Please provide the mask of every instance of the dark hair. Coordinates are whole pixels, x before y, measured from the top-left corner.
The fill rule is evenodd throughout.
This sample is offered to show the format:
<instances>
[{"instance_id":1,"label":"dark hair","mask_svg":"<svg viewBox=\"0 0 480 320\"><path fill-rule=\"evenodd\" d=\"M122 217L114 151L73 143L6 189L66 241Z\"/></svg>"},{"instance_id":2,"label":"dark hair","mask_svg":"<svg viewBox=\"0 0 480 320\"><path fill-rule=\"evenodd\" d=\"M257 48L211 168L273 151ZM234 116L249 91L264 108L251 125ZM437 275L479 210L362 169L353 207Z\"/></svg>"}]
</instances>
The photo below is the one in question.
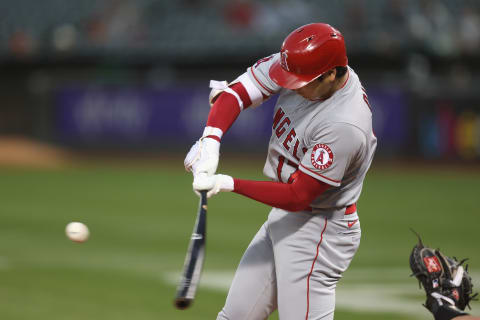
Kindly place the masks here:
<instances>
[{"instance_id":1,"label":"dark hair","mask_svg":"<svg viewBox=\"0 0 480 320\"><path fill-rule=\"evenodd\" d=\"M348 69L346 68L348 67L338 66L336 68L335 66L336 74L335 78L337 79L340 78L345 75ZM326 73L321 76L316 79L321 82L325 77Z\"/></svg>"},{"instance_id":2,"label":"dark hair","mask_svg":"<svg viewBox=\"0 0 480 320\"><path fill-rule=\"evenodd\" d=\"M339 78L345 75L348 69L346 68L348 67L338 66L334 69L336 69L336 78Z\"/></svg>"}]
</instances>

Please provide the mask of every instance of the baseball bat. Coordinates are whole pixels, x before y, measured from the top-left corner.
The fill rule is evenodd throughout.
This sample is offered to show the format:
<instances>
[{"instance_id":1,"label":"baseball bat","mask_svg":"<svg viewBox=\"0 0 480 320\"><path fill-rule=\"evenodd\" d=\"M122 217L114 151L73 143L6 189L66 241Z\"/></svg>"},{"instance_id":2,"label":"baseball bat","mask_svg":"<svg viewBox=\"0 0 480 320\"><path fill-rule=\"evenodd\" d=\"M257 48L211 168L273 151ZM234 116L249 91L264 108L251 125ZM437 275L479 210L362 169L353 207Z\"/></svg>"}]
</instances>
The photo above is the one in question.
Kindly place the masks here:
<instances>
[{"instance_id":1,"label":"baseball bat","mask_svg":"<svg viewBox=\"0 0 480 320\"><path fill-rule=\"evenodd\" d=\"M189 245L184 264L182 277L177 289L177 294L174 303L177 309L185 309L190 306L194 299L197 287L199 282L205 255L206 231L207 196L207 191L200 191L200 200L195 225Z\"/></svg>"}]
</instances>

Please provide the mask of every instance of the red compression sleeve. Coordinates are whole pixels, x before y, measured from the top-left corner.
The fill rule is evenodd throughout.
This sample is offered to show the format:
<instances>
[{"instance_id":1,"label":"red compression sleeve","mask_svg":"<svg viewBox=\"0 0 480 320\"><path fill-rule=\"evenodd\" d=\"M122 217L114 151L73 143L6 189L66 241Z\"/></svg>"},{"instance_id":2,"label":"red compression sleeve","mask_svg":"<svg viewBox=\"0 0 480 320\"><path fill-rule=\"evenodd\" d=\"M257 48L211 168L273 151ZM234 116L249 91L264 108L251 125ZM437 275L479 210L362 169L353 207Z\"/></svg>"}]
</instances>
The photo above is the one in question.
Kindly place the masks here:
<instances>
[{"instance_id":1,"label":"red compression sleeve","mask_svg":"<svg viewBox=\"0 0 480 320\"><path fill-rule=\"evenodd\" d=\"M239 104L235 96L229 93L222 92L215 101L210 111L207 122L207 126L215 127L221 129L223 133L227 132L238 116L241 111ZM236 92L239 96L242 101L244 109L248 108L252 103L250 98L244 86L240 83L235 83L229 87Z\"/></svg>"},{"instance_id":2,"label":"red compression sleeve","mask_svg":"<svg viewBox=\"0 0 480 320\"><path fill-rule=\"evenodd\" d=\"M284 209L290 211L298 211L305 210L314 199L330 187L329 185L318 180L300 171L297 171L297 176L293 182L288 184L279 182L265 181L254 181L250 180L234 179L234 192L238 193L273 207Z\"/></svg>"}]
</instances>

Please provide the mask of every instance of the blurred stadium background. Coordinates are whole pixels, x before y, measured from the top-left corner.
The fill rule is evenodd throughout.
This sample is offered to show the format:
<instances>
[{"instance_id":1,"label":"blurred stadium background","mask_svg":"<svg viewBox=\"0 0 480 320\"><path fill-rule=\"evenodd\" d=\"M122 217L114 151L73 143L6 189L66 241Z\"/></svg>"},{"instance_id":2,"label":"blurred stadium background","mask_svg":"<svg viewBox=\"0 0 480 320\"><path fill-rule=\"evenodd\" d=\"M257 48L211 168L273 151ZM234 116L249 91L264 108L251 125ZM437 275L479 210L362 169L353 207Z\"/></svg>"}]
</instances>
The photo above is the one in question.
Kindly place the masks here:
<instances>
[{"instance_id":1,"label":"blurred stadium background","mask_svg":"<svg viewBox=\"0 0 480 320\"><path fill-rule=\"evenodd\" d=\"M8 1L0 2L0 319L213 319L222 305L233 272L246 246L268 213L266 207L235 195L222 195L210 201L208 253L204 277L193 309L182 313L173 309L172 301L193 223L197 201L190 188L191 177L183 171L183 156L202 131L208 112L209 79L230 81L262 57L278 51L284 37L297 26L316 21L328 22L342 31L346 39L350 65L360 74L373 108L375 129L380 144L360 202L363 236L360 251L339 286L337 319L430 319L420 304L424 298L409 275L407 257L416 240L407 228L412 227L425 236L425 243L444 249L446 254L470 258L476 285L480 280L480 257L476 236L480 222L477 201L480 189L480 93L478 89L480 65L480 2L476 0L340 0L334 1L252 0L188 0L170 1L156 0ZM274 98L258 109L245 111L224 139L220 171L243 177L260 179L270 130ZM62 229L70 220L81 220L91 227L92 239L81 246L66 241ZM480 314L477 302L472 313Z\"/></svg>"}]
</instances>

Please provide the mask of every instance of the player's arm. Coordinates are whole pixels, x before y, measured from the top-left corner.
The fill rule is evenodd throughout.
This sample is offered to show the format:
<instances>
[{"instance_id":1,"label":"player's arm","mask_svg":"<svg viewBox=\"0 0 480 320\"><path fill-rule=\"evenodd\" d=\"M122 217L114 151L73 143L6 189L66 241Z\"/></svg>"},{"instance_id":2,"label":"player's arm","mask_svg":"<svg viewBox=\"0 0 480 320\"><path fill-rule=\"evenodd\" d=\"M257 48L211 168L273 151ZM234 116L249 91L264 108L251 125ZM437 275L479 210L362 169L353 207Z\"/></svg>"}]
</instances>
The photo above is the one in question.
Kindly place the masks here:
<instances>
[{"instance_id":1,"label":"player's arm","mask_svg":"<svg viewBox=\"0 0 480 320\"><path fill-rule=\"evenodd\" d=\"M366 139L362 131L352 125L341 123L333 123L323 128L316 128L306 153L302 159L294 180L290 185L278 182L254 181L235 179L226 175L216 175L208 178L200 177L194 179L193 186L195 190L209 189L209 197L221 191L233 191L271 206L293 211L300 211L309 206L311 202L330 186L336 187L340 186L344 175L348 167L360 156L365 152Z\"/></svg>"},{"instance_id":2,"label":"player's arm","mask_svg":"<svg viewBox=\"0 0 480 320\"><path fill-rule=\"evenodd\" d=\"M243 109L251 105L251 100L242 83L236 83L226 88L215 97L215 101L212 106L208 117L207 124L201 138L192 146L185 159L184 163L186 171L191 171L194 175L201 174L213 175L218 165L220 144L222 136L229 129Z\"/></svg>"},{"instance_id":3,"label":"player's arm","mask_svg":"<svg viewBox=\"0 0 480 320\"><path fill-rule=\"evenodd\" d=\"M232 191L273 207L284 209L290 211L299 211L307 209L311 202L331 186L314 178L300 171L297 171L291 183L287 183L268 181L258 181L238 179L225 175L216 175L209 177L200 177L195 179L193 185L194 189L199 190L205 189L210 190L207 195L211 196L221 191Z\"/></svg>"},{"instance_id":4,"label":"player's arm","mask_svg":"<svg viewBox=\"0 0 480 320\"><path fill-rule=\"evenodd\" d=\"M281 89L269 80L268 73L269 66L273 61L273 55L259 61L246 72L240 76L229 85L225 82L211 81L212 91L210 95L211 108L205 128L201 138L191 148L185 159L184 164L187 171L191 171L195 174L205 173L210 176L215 173L218 163L220 144L222 137L229 129L243 110L260 105L265 100Z\"/></svg>"},{"instance_id":5,"label":"player's arm","mask_svg":"<svg viewBox=\"0 0 480 320\"><path fill-rule=\"evenodd\" d=\"M264 96L257 88L251 88L250 92L246 90L247 82L251 81L248 79L243 79L243 82L237 82L232 84L224 91L220 92L218 96L214 98L214 101L210 110L207 122L207 127L219 128L222 133L226 133L242 111L252 106L257 106L263 102L263 100L268 98L268 96ZM215 139L220 140L221 136L213 137Z\"/></svg>"}]
</instances>

